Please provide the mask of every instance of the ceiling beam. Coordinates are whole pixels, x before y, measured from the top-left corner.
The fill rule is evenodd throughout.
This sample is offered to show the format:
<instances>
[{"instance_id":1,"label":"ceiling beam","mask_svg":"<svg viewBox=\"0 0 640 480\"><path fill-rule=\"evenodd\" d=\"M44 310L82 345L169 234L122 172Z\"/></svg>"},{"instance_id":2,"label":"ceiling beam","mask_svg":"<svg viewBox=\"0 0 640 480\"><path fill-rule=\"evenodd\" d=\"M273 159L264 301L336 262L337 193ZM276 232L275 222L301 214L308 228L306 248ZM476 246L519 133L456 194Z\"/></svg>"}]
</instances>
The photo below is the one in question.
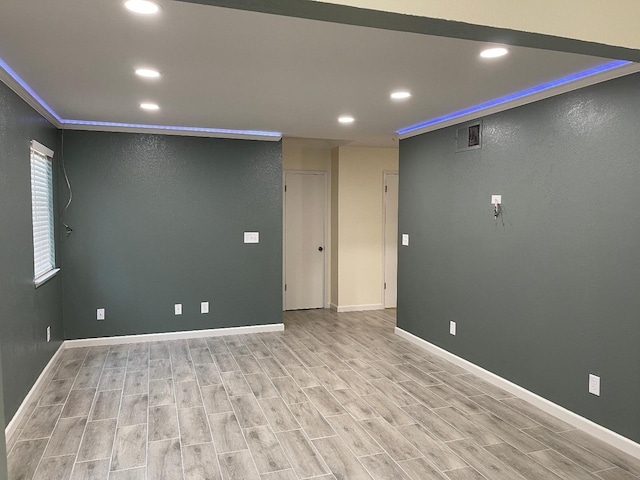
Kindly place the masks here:
<instances>
[{"instance_id":1,"label":"ceiling beam","mask_svg":"<svg viewBox=\"0 0 640 480\"><path fill-rule=\"evenodd\" d=\"M525 4L500 0L464 0L453 2L418 2L412 0L289 0L177 0L185 2L346 24L485 42L527 47L640 62L640 30L631 25L633 19L640 18L640 3L633 0L624 0L620 2L626 8L612 6L610 1L593 0L569 1L545 0Z\"/></svg>"}]
</instances>

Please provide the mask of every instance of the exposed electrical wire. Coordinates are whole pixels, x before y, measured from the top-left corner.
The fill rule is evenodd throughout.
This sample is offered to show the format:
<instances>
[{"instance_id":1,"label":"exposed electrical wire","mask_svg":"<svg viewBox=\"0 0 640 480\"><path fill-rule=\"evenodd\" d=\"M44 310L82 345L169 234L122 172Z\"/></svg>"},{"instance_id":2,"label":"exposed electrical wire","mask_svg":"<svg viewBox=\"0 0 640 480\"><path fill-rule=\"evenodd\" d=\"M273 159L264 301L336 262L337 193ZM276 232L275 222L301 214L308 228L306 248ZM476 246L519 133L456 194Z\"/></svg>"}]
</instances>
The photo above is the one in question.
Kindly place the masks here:
<instances>
[{"instance_id":1,"label":"exposed electrical wire","mask_svg":"<svg viewBox=\"0 0 640 480\"><path fill-rule=\"evenodd\" d=\"M69 197L67 202L61 213L61 221L66 230L67 237L70 236L73 231L73 229L63 220L65 212L66 212L72 202L73 197L73 193L71 185L68 176L65 164L64 157L64 131L62 131L61 136L61 164L64 177L69 193Z\"/></svg>"},{"instance_id":2,"label":"exposed electrical wire","mask_svg":"<svg viewBox=\"0 0 640 480\"><path fill-rule=\"evenodd\" d=\"M512 222L510 220L507 215L507 211L506 210L502 204L499 204L497 208L498 208L497 216L494 208L494 214L495 224L496 228L498 225L498 219L500 219L500 223L502 224L503 229L506 228L506 223L507 223L512 226Z\"/></svg>"}]
</instances>

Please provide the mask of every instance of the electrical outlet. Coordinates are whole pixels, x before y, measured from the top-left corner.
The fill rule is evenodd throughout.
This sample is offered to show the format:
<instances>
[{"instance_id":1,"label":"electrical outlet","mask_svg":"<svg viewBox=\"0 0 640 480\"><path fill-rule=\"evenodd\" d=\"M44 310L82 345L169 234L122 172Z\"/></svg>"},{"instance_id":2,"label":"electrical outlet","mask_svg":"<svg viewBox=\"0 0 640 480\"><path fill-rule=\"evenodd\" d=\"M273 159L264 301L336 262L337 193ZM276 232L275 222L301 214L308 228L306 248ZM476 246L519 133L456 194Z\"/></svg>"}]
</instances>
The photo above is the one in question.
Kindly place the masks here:
<instances>
[{"instance_id":1,"label":"electrical outlet","mask_svg":"<svg viewBox=\"0 0 640 480\"><path fill-rule=\"evenodd\" d=\"M51 328L49 325L46 330L46 335L47 343L49 343L51 339Z\"/></svg>"},{"instance_id":2,"label":"electrical outlet","mask_svg":"<svg viewBox=\"0 0 640 480\"><path fill-rule=\"evenodd\" d=\"M201 302L201 314L208 314L209 312L209 302Z\"/></svg>"},{"instance_id":3,"label":"electrical outlet","mask_svg":"<svg viewBox=\"0 0 640 480\"><path fill-rule=\"evenodd\" d=\"M402 234L402 238L401 240L402 246L408 246L409 244L409 234Z\"/></svg>"},{"instance_id":4,"label":"electrical outlet","mask_svg":"<svg viewBox=\"0 0 640 480\"><path fill-rule=\"evenodd\" d=\"M501 195L492 195L491 198L491 205L495 205L496 203L500 205L501 205L502 201L501 200Z\"/></svg>"},{"instance_id":5,"label":"electrical outlet","mask_svg":"<svg viewBox=\"0 0 640 480\"><path fill-rule=\"evenodd\" d=\"M592 395L600 396L600 377L592 374L590 374L589 377L589 393L594 394Z\"/></svg>"},{"instance_id":6,"label":"electrical outlet","mask_svg":"<svg viewBox=\"0 0 640 480\"><path fill-rule=\"evenodd\" d=\"M244 243L259 243L259 232L244 232Z\"/></svg>"},{"instance_id":7,"label":"electrical outlet","mask_svg":"<svg viewBox=\"0 0 640 480\"><path fill-rule=\"evenodd\" d=\"M456 322L452 321L450 321L450 334L455 336L456 334Z\"/></svg>"},{"instance_id":8,"label":"electrical outlet","mask_svg":"<svg viewBox=\"0 0 640 480\"><path fill-rule=\"evenodd\" d=\"M175 303L174 308L175 315L182 315L182 304L176 304Z\"/></svg>"},{"instance_id":9,"label":"electrical outlet","mask_svg":"<svg viewBox=\"0 0 640 480\"><path fill-rule=\"evenodd\" d=\"M97 320L101 321L104 320L105 320L105 310L104 308L101 308L97 309Z\"/></svg>"}]
</instances>

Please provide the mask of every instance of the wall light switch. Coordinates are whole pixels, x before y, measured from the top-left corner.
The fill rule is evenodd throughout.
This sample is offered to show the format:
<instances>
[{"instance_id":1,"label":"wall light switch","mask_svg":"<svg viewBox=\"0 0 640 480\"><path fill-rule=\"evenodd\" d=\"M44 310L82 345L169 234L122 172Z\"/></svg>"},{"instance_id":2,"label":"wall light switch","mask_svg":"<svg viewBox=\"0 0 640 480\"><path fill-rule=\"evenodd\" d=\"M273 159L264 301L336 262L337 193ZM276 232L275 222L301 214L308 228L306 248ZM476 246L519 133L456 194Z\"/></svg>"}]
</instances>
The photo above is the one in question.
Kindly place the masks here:
<instances>
[{"instance_id":1,"label":"wall light switch","mask_svg":"<svg viewBox=\"0 0 640 480\"><path fill-rule=\"evenodd\" d=\"M97 309L97 320L105 320L105 310L104 308L101 308Z\"/></svg>"},{"instance_id":2,"label":"wall light switch","mask_svg":"<svg viewBox=\"0 0 640 480\"><path fill-rule=\"evenodd\" d=\"M209 302L201 302L201 314L208 314L209 312Z\"/></svg>"},{"instance_id":3,"label":"wall light switch","mask_svg":"<svg viewBox=\"0 0 640 480\"><path fill-rule=\"evenodd\" d=\"M450 321L450 334L452 335L456 335L456 322L452 321Z\"/></svg>"},{"instance_id":4,"label":"wall light switch","mask_svg":"<svg viewBox=\"0 0 640 480\"><path fill-rule=\"evenodd\" d=\"M495 205L496 203L497 202L500 206L502 202L501 199L501 195L492 195L491 198L491 205Z\"/></svg>"},{"instance_id":5,"label":"wall light switch","mask_svg":"<svg viewBox=\"0 0 640 480\"><path fill-rule=\"evenodd\" d=\"M175 303L174 308L175 315L181 315L182 313L182 304L176 304Z\"/></svg>"},{"instance_id":6,"label":"wall light switch","mask_svg":"<svg viewBox=\"0 0 640 480\"><path fill-rule=\"evenodd\" d=\"M409 234L402 234L402 245L404 246L408 246L409 244Z\"/></svg>"},{"instance_id":7,"label":"wall light switch","mask_svg":"<svg viewBox=\"0 0 640 480\"><path fill-rule=\"evenodd\" d=\"M244 232L244 243L259 243L259 232Z\"/></svg>"},{"instance_id":8,"label":"wall light switch","mask_svg":"<svg viewBox=\"0 0 640 480\"><path fill-rule=\"evenodd\" d=\"M46 330L46 333L47 343L50 342L51 338L51 328L49 325Z\"/></svg>"},{"instance_id":9,"label":"wall light switch","mask_svg":"<svg viewBox=\"0 0 640 480\"><path fill-rule=\"evenodd\" d=\"M592 374L590 374L589 377L589 393L594 394L592 395L600 396L600 377Z\"/></svg>"}]
</instances>

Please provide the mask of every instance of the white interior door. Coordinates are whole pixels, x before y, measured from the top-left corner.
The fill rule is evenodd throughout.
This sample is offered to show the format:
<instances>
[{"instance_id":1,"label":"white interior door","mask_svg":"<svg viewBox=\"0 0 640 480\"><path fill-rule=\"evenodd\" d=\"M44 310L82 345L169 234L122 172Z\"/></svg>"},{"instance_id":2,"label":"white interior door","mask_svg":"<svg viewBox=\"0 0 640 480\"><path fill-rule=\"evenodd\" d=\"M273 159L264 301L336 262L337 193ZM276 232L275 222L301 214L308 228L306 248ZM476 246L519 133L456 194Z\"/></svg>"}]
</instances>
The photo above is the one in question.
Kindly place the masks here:
<instances>
[{"instance_id":1,"label":"white interior door","mask_svg":"<svg viewBox=\"0 0 640 480\"><path fill-rule=\"evenodd\" d=\"M384 259L385 265L384 284L384 304L385 308L395 308L397 304L397 250L398 228L398 174L393 174L385 173L384 180L384 216L385 234Z\"/></svg>"},{"instance_id":2,"label":"white interior door","mask_svg":"<svg viewBox=\"0 0 640 480\"><path fill-rule=\"evenodd\" d=\"M325 286L325 221L327 178L325 173L285 173L284 249L284 257L284 306L285 310L324 308Z\"/></svg>"}]
</instances>

